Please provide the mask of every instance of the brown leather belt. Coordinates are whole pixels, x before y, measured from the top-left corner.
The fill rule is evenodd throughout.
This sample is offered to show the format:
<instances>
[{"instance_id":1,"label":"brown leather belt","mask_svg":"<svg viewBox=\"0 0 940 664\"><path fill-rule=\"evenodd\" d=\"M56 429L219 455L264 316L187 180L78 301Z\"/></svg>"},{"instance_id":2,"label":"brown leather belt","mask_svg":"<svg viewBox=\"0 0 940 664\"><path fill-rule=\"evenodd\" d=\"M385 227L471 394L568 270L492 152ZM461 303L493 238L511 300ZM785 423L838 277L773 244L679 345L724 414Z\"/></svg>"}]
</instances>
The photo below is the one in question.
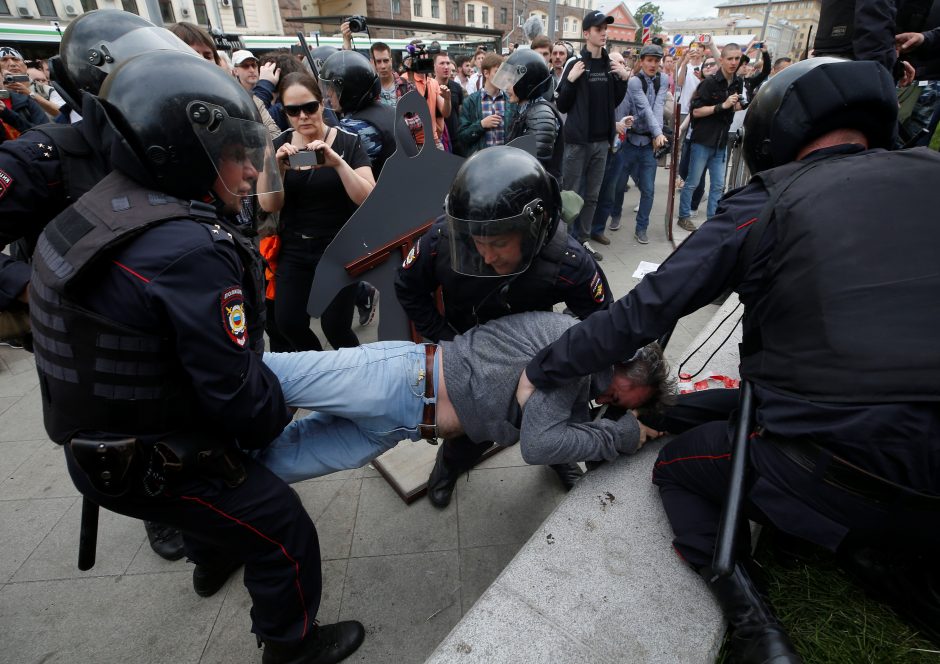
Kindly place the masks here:
<instances>
[{"instance_id":1,"label":"brown leather belt","mask_svg":"<svg viewBox=\"0 0 940 664\"><path fill-rule=\"evenodd\" d=\"M424 394L425 398L431 400L425 403L422 417L422 421L419 426L419 432L422 438L433 444L437 444L436 408L434 380L435 357L437 346L433 344L425 344L426 356L425 379L425 390Z\"/></svg>"}]
</instances>

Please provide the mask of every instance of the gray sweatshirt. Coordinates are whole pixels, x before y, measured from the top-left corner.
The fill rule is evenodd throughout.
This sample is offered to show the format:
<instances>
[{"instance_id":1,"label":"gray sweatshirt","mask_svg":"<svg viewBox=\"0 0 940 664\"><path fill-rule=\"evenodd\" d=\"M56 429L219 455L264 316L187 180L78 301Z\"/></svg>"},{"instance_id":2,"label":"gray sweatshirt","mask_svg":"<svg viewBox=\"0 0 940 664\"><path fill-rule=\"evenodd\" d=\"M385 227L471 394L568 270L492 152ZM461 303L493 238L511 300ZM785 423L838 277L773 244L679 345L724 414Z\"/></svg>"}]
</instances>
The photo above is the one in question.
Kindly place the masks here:
<instances>
[{"instance_id":1,"label":"gray sweatshirt","mask_svg":"<svg viewBox=\"0 0 940 664\"><path fill-rule=\"evenodd\" d=\"M594 422L589 420L589 400L608 388L612 377L612 368L547 391L536 390L521 411L514 396L521 372L538 351L558 339L564 331L579 322L570 316L548 312L528 312L500 318L474 328L448 342L442 342L444 375L447 391L464 431L474 441L494 441L502 445L521 444L522 457L530 464L549 464L614 458L619 454L631 454L636 451L639 439L639 425L629 413L618 421L605 419Z\"/></svg>"}]
</instances>

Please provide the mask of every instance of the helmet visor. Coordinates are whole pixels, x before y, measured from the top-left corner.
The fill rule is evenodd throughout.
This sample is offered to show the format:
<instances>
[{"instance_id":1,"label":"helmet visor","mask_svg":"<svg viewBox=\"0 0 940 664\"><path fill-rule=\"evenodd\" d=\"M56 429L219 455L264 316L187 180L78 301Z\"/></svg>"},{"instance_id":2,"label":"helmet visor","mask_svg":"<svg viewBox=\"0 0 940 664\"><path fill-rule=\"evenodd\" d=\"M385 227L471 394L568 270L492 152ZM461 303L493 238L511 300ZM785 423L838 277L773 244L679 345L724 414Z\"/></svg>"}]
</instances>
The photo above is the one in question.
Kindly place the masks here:
<instances>
[{"instance_id":1,"label":"helmet visor","mask_svg":"<svg viewBox=\"0 0 940 664\"><path fill-rule=\"evenodd\" d=\"M501 90L506 90L515 85L525 74L527 70L526 66L509 64L508 62L503 62L490 81L492 85Z\"/></svg>"},{"instance_id":2,"label":"helmet visor","mask_svg":"<svg viewBox=\"0 0 940 664\"><path fill-rule=\"evenodd\" d=\"M230 117L223 108L205 102L195 101L188 105L187 113L195 134L214 165L220 181L229 193L242 197L282 191L282 183L273 145L269 132L262 123Z\"/></svg>"},{"instance_id":3,"label":"helmet visor","mask_svg":"<svg viewBox=\"0 0 940 664\"><path fill-rule=\"evenodd\" d=\"M335 111L341 111L340 101L342 97L343 88L344 84L342 79L335 79L319 77L318 82L323 98L325 105Z\"/></svg>"},{"instance_id":4,"label":"helmet visor","mask_svg":"<svg viewBox=\"0 0 940 664\"><path fill-rule=\"evenodd\" d=\"M541 248L543 237L541 218L543 214L541 201L535 200L525 206L519 215L503 219L478 221L457 218L451 215L447 206L446 218L449 226L452 269L459 274L478 277L504 277L522 273L527 269Z\"/></svg>"}]
</instances>

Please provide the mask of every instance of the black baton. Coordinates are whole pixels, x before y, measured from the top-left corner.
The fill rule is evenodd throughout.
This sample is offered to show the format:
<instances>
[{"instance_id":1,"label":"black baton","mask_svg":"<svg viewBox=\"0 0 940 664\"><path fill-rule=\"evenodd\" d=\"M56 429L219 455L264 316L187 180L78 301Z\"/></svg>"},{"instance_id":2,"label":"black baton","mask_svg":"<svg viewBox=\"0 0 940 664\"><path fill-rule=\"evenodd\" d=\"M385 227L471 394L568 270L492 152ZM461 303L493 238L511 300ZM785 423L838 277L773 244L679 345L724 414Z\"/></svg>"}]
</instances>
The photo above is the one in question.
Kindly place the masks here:
<instances>
[{"instance_id":1,"label":"black baton","mask_svg":"<svg viewBox=\"0 0 940 664\"><path fill-rule=\"evenodd\" d=\"M712 566L713 573L724 578L732 573L735 563L735 542L744 495L745 477L747 465L748 439L753 426L753 388L749 381L742 380L739 407L738 421L735 431L730 461L731 467L728 490L719 525L718 536Z\"/></svg>"},{"instance_id":2,"label":"black baton","mask_svg":"<svg viewBox=\"0 0 940 664\"><path fill-rule=\"evenodd\" d=\"M78 568L84 572L90 569L95 565L99 512L99 506L87 497L83 497L80 533L79 540Z\"/></svg>"}]
</instances>

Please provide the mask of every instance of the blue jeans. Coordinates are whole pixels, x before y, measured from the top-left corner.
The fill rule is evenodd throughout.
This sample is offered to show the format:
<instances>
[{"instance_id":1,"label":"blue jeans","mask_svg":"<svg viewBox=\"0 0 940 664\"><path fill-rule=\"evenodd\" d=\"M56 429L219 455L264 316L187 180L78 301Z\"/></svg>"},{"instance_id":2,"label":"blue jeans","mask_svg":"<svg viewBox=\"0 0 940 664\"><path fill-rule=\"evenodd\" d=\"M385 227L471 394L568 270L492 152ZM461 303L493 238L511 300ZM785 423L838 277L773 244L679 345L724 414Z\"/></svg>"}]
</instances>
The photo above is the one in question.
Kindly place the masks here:
<instances>
[{"instance_id":1,"label":"blue jeans","mask_svg":"<svg viewBox=\"0 0 940 664\"><path fill-rule=\"evenodd\" d=\"M591 235L599 235L604 233L608 219L616 206L618 194L621 210L624 193L625 181L630 175L624 167L624 150L622 146L616 153L608 154L601 186L598 193L597 206L594 213L591 228Z\"/></svg>"},{"instance_id":2,"label":"blue jeans","mask_svg":"<svg viewBox=\"0 0 940 664\"><path fill-rule=\"evenodd\" d=\"M419 430L425 404L437 398L425 399L426 345L400 341L386 341L326 352L265 353L264 362L278 378L288 405L315 410L309 416L293 422L267 447L254 453L256 459L285 481L290 483L342 470L360 467L405 439L421 440ZM439 384L435 375L434 386Z\"/></svg>"},{"instance_id":3,"label":"blue jeans","mask_svg":"<svg viewBox=\"0 0 940 664\"><path fill-rule=\"evenodd\" d=\"M715 214L718 202L723 192L726 158L727 152L724 147L720 148L710 147L692 142L689 176L686 180L680 195L679 217L689 217L691 213L691 201L694 190L707 169L709 179L709 195L707 207L707 219Z\"/></svg>"},{"instance_id":4,"label":"blue jeans","mask_svg":"<svg viewBox=\"0 0 940 664\"><path fill-rule=\"evenodd\" d=\"M628 142L621 147L621 151L624 151L625 173L632 175L640 191L641 196L636 221L636 231L645 231L649 224L649 216L653 205L655 177L657 170L657 164L651 144L638 146ZM620 191L623 192L625 181L621 181Z\"/></svg>"}]
</instances>

